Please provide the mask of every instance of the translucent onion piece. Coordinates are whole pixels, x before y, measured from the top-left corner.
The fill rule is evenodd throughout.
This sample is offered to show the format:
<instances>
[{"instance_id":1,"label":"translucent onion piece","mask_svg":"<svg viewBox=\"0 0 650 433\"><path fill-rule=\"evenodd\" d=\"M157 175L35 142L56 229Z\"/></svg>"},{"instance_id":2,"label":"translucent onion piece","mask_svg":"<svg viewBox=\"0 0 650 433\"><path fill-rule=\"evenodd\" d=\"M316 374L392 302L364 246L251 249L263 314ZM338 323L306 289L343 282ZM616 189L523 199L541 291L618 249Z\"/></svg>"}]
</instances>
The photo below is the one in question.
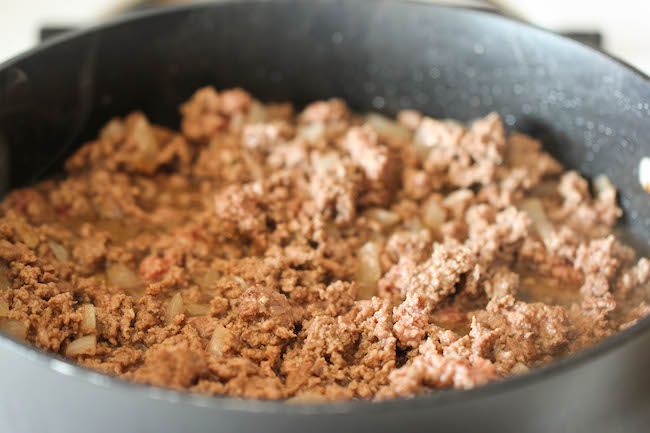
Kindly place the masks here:
<instances>
[{"instance_id":1,"label":"translucent onion piece","mask_svg":"<svg viewBox=\"0 0 650 433\"><path fill-rule=\"evenodd\" d=\"M7 317L8 317L9 313L9 307L6 301L1 299L0 300L0 318Z\"/></svg>"},{"instance_id":2,"label":"translucent onion piece","mask_svg":"<svg viewBox=\"0 0 650 433\"><path fill-rule=\"evenodd\" d=\"M96 330L96 319L95 308L93 304L87 304L81 307L82 319L80 323L80 329L82 333L89 334Z\"/></svg>"},{"instance_id":3,"label":"translucent onion piece","mask_svg":"<svg viewBox=\"0 0 650 433\"><path fill-rule=\"evenodd\" d=\"M52 252L59 262L67 262L69 259L69 254L67 249L62 245L57 242L53 241L49 241L48 244Z\"/></svg>"},{"instance_id":4,"label":"translucent onion piece","mask_svg":"<svg viewBox=\"0 0 650 433\"><path fill-rule=\"evenodd\" d=\"M451 144L463 134L464 128L462 124L452 120L444 120L442 121L429 118L424 118L420 123L414 134L413 143L416 149L418 157L422 162L426 159L433 147L446 144Z\"/></svg>"},{"instance_id":5,"label":"translucent onion piece","mask_svg":"<svg viewBox=\"0 0 650 433\"><path fill-rule=\"evenodd\" d=\"M530 371L530 369L522 363L518 362L518 363L514 365L512 369L510 371L511 374L518 375L524 374Z\"/></svg>"},{"instance_id":6,"label":"translucent onion piece","mask_svg":"<svg viewBox=\"0 0 650 433\"><path fill-rule=\"evenodd\" d=\"M423 147L429 149L434 146L438 144L438 136L431 133L432 125L438 124L439 122L435 120L427 118L424 118L416 129L413 140L414 145Z\"/></svg>"},{"instance_id":7,"label":"translucent onion piece","mask_svg":"<svg viewBox=\"0 0 650 433\"><path fill-rule=\"evenodd\" d=\"M405 229L411 232L418 232L422 230L427 229L426 228L422 223L419 218L415 217L404 221L403 225Z\"/></svg>"},{"instance_id":8,"label":"translucent onion piece","mask_svg":"<svg viewBox=\"0 0 650 433\"><path fill-rule=\"evenodd\" d=\"M27 335L27 329L25 325L21 321L13 320L3 320L0 324L0 329L1 329L8 334L20 339L26 339Z\"/></svg>"},{"instance_id":9,"label":"translucent onion piece","mask_svg":"<svg viewBox=\"0 0 650 433\"><path fill-rule=\"evenodd\" d=\"M422 212L422 221L424 225L433 230L437 230L445 221L447 217L447 211L441 206L436 197L431 197L423 203L421 210Z\"/></svg>"},{"instance_id":10,"label":"translucent onion piece","mask_svg":"<svg viewBox=\"0 0 650 433\"><path fill-rule=\"evenodd\" d=\"M544 208L540 200L536 198L523 200L519 207L521 210L527 213L531 220L535 229L542 239L548 239L554 230L554 226L545 213Z\"/></svg>"},{"instance_id":11,"label":"translucent onion piece","mask_svg":"<svg viewBox=\"0 0 650 433\"><path fill-rule=\"evenodd\" d=\"M167 324L171 323L176 316L180 314L184 313L184 305L182 297L180 293L176 293L171 299L168 303L165 316Z\"/></svg>"},{"instance_id":12,"label":"translucent onion piece","mask_svg":"<svg viewBox=\"0 0 650 433\"><path fill-rule=\"evenodd\" d=\"M614 194L614 198L615 196L616 190L614 186L606 175L599 175L594 179L593 184L595 190L598 196L605 194Z\"/></svg>"},{"instance_id":13,"label":"translucent onion piece","mask_svg":"<svg viewBox=\"0 0 650 433\"><path fill-rule=\"evenodd\" d=\"M116 119L112 119L103 128L100 132L100 137L103 139L109 139L107 140L117 141L122 139L124 134L124 125L122 121Z\"/></svg>"},{"instance_id":14,"label":"translucent onion piece","mask_svg":"<svg viewBox=\"0 0 650 433\"><path fill-rule=\"evenodd\" d=\"M646 192L650 193L650 157L643 157L640 162L639 167L639 181L641 185L645 190Z\"/></svg>"},{"instance_id":15,"label":"translucent onion piece","mask_svg":"<svg viewBox=\"0 0 650 433\"><path fill-rule=\"evenodd\" d=\"M139 114L133 123L129 138L135 143L136 147L133 157L130 162L135 168L146 173L153 173L156 168L156 160L155 156L159 149L159 147L155 132L153 128L145 116Z\"/></svg>"},{"instance_id":16,"label":"translucent onion piece","mask_svg":"<svg viewBox=\"0 0 650 433\"><path fill-rule=\"evenodd\" d=\"M222 273L218 270L214 269L209 269L203 277L199 279L198 283L203 289L208 290L213 290L215 287L218 280L222 277Z\"/></svg>"},{"instance_id":17,"label":"translucent onion piece","mask_svg":"<svg viewBox=\"0 0 650 433\"><path fill-rule=\"evenodd\" d=\"M240 284L241 287L245 290L247 290L249 287L246 281L242 277L236 276L232 276L233 279Z\"/></svg>"},{"instance_id":18,"label":"translucent onion piece","mask_svg":"<svg viewBox=\"0 0 650 433\"><path fill-rule=\"evenodd\" d=\"M323 154L312 154L312 164L317 174L322 174L330 172L335 172L342 177L344 173L344 169L341 162L340 156L335 152L330 152Z\"/></svg>"},{"instance_id":19,"label":"translucent onion piece","mask_svg":"<svg viewBox=\"0 0 650 433\"><path fill-rule=\"evenodd\" d=\"M143 116L138 116L133 127L131 136L137 145L138 149L142 154L151 155L158 149L158 147L154 131L147 119Z\"/></svg>"},{"instance_id":20,"label":"translucent onion piece","mask_svg":"<svg viewBox=\"0 0 650 433\"><path fill-rule=\"evenodd\" d=\"M144 285L138 274L127 266L121 263L115 263L107 267L106 273L110 283L125 290L132 290L140 288Z\"/></svg>"},{"instance_id":21,"label":"translucent onion piece","mask_svg":"<svg viewBox=\"0 0 650 433\"><path fill-rule=\"evenodd\" d=\"M96 354L96 350L97 342L95 335L88 335L83 337L78 338L69 343L65 350L65 355L68 357L72 357L84 355L92 356Z\"/></svg>"},{"instance_id":22,"label":"translucent onion piece","mask_svg":"<svg viewBox=\"0 0 650 433\"><path fill-rule=\"evenodd\" d=\"M203 316L208 314L210 310L210 304L204 304L186 303L185 306L185 312L190 316L194 317L199 316Z\"/></svg>"},{"instance_id":23,"label":"translucent onion piece","mask_svg":"<svg viewBox=\"0 0 650 433\"><path fill-rule=\"evenodd\" d=\"M19 217L16 222L15 229L21 241L26 244L30 248L34 248L39 244L39 239L38 235L34 229L26 223L23 218Z\"/></svg>"},{"instance_id":24,"label":"translucent onion piece","mask_svg":"<svg viewBox=\"0 0 650 433\"><path fill-rule=\"evenodd\" d=\"M388 228L398 223L401 217L396 213L382 208L371 208L366 211L366 215L371 218L375 220L385 228Z\"/></svg>"},{"instance_id":25,"label":"translucent onion piece","mask_svg":"<svg viewBox=\"0 0 650 433\"><path fill-rule=\"evenodd\" d=\"M206 349L208 352L216 354L220 356L223 354L224 344L226 332L226 328L220 324L215 327L215 328Z\"/></svg>"},{"instance_id":26,"label":"translucent onion piece","mask_svg":"<svg viewBox=\"0 0 650 433\"><path fill-rule=\"evenodd\" d=\"M381 276L381 268L379 256L377 249L374 243L368 242L361 247L358 253L359 266L358 268L357 279L360 289L360 296L363 298L368 298L375 294L377 287L377 283Z\"/></svg>"},{"instance_id":27,"label":"translucent onion piece","mask_svg":"<svg viewBox=\"0 0 650 433\"><path fill-rule=\"evenodd\" d=\"M366 117L366 122L378 132L383 135L387 135L402 140L409 140L411 136L409 129L397 122L377 113L369 113Z\"/></svg>"},{"instance_id":28,"label":"translucent onion piece","mask_svg":"<svg viewBox=\"0 0 650 433\"><path fill-rule=\"evenodd\" d=\"M311 123L301 127L298 132L298 136L312 143L324 137L325 135L325 126L319 122Z\"/></svg>"}]
</instances>

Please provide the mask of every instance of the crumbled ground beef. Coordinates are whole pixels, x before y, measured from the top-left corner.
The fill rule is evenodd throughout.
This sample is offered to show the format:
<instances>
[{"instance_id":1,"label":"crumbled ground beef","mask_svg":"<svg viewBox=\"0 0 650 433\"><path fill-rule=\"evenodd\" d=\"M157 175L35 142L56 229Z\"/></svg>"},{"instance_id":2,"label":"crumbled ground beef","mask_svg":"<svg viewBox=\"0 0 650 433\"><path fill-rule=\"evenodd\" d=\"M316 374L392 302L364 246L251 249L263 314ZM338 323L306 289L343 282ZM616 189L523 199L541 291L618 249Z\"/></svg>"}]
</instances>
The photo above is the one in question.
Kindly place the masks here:
<instances>
[{"instance_id":1,"label":"crumbled ground beef","mask_svg":"<svg viewBox=\"0 0 650 433\"><path fill-rule=\"evenodd\" d=\"M74 359L81 365L133 381L201 393L300 401L407 396L434 388L471 388L508 375L518 374L589 345L637 322L650 312L650 262L616 240L611 227L620 215L614 187L603 177L591 185L577 173L565 171L533 138L517 133L507 134L496 112L468 125L433 119L412 110L400 112L397 120L353 114L341 99L315 102L296 115L289 104L262 104L242 89L201 89L181 107L181 133L154 125L141 112L111 120L93 141L85 144L66 162L67 177L11 191L0 204L0 328L39 347Z\"/></svg>"}]
</instances>

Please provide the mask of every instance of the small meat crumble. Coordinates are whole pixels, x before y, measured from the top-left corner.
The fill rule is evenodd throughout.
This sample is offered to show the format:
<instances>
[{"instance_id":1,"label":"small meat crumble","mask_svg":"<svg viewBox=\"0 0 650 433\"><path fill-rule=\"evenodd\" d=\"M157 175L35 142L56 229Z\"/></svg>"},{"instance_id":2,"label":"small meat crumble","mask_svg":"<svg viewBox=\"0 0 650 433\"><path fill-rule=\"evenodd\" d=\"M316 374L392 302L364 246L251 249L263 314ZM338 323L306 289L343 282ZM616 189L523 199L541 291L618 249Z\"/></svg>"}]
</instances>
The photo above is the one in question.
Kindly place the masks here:
<instances>
[{"instance_id":1,"label":"small meat crumble","mask_svg":"<svg viewBox=\"0 0 650 433\"><path fill-rule=\"evenodd\" d=\"M377 114L357 115L340 99L314 102L296 114L290 104L262 104L240 88L220 92L210 87L198 90L182 107L181 133L154 125L140 112L109 121L96 140L85 144L65 163L66 177L11 191L0 204L0 326L5 332L92 369L135 382L207 394L298 401L393 398L444 388L469 389L503 377L519 374L590 345L633 324L650 312L650 261L618 241L611 230L620 214L615 189L605 176L590 183L574 171L566 171L534 138L515 132L507 134L496 112L467 125L451 120L437 120L412 110L401 111L394 121Z\"/></svg>"}]
</instances>

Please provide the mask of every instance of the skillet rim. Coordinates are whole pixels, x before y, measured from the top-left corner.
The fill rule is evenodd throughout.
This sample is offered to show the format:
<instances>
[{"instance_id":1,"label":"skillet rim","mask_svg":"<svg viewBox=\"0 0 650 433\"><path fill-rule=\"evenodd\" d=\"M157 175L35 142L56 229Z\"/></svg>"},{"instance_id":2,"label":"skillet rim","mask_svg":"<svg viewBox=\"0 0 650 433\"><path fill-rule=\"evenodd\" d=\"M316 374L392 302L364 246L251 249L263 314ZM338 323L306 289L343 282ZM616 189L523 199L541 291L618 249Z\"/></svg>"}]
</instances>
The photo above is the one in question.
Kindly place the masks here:
<instances>
[{"instance_id":1,"label":"skillet rim","mask_svg":"<svg viewBox=\"0 0 650 433\"><path fill-rule=\"evenodd\" d=\"M650 332L650 315L631 327L605 339L590 347L537 368L524 375L507 377L470 390L457 390L453 389L437 390L410 398L397 398L383 401L363 400L352 400L328 403L296 403L288 404L283 401L234 398L226 396L208 396L182 391L176 391L144 384L133 383L84 368L56 354L43 351L0 332L0 350L11 350L26 359L61 374L78 378L92 385L130 393L139 397L214 410L218 417L218 410L239 413L288 415L366 414L388 411L410 411L428 408L435 404L439 407L484 398L527 386L532 386L548 377L556 376L594 360ZM0 71L10 68L21 61L76 38L99 33L107 29L165 15L207 8L214 9L234 5L271 3L271 0L218 0L176 5L129 13L113 19L54 37L1 63ZM495 21L497 25L507 25L526 32L536 32L542 36L576 49L580 49L631 72L650 86L650 77L632 65L600 49L589 46L537 26L486 10L448 5L426 3L421 0L362 0L366 2L403 4L407 7L424 7L447 11L457 15ZM353 1L349 0L313 0L322 4ZM301 0L274 0L274 3L292 4Z\"/></svg>"}]
</instances>

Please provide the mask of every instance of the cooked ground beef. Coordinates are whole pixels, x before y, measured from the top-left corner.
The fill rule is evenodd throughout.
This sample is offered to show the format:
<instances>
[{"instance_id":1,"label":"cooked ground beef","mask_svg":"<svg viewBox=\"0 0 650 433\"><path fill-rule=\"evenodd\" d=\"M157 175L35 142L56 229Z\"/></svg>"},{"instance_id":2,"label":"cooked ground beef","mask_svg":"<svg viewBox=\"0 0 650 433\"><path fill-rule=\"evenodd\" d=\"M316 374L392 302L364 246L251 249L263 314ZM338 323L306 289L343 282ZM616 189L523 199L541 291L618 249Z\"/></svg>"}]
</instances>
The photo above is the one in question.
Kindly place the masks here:
<instances>
[{"instance_id":1,"label":"cooked ground beef","mask_svg":"<svg viewBox=\"0 0 650 433\"><path fill-rule=\"evenodd\" d=\"M94 141L84 144L66 163L67 177L10 192L0 206L0 328L39 347L76 360L79 364L124 379L195 392L256 398L308 400L407 396L438 388L470 388L530 369L591 345L649 314L650 262L616 240L611 228L621 214L613 185L604 177L591 184L575 172L565 170L535 139L518 133L507 134L495 112L466 126L454 121L433 119L411 110L400 112L396 122L376 114L356 115L339 99L315 102L296 114L290 104L262 104L244 91L202 88L182 107L181 133L151 124L142 112L111 120Z\"/></svg>"}]
</instances>

